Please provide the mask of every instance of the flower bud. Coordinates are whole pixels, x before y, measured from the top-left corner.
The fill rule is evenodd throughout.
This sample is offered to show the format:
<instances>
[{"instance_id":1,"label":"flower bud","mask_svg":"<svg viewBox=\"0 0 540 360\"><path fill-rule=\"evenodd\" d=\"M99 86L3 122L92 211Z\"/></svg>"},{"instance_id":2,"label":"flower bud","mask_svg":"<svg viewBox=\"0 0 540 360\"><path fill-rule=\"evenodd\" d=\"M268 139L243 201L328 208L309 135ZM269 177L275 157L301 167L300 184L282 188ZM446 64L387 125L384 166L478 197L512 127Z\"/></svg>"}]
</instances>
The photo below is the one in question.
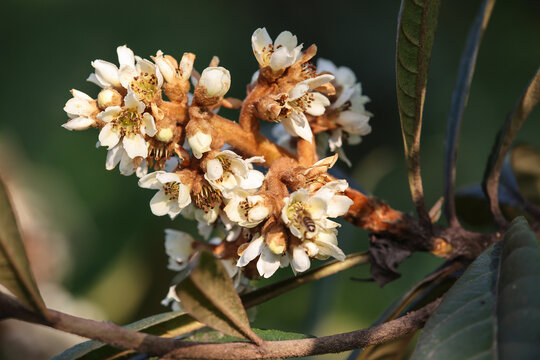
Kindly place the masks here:
<instances>
[{"instance_id":1,"label":"flower bud","mask_svg":"<svg viewBox=\"0 0 540 360\"><path fill-rule=\"evenodd\" d=\"M172 128L164 128L160 130L159 131L156 136L157 140L166 143L170 142L174 135L172 130L170 129Z\"/></svg>"},{"instance_id":2,"label":"flower bud","mask_svg":"<svg viewBox=\"0 0 540 360\"><path fill-rule=\"evenodd\" d=\"M153 57L154 62L155 62L164 78L166 82L173 82L175 77L176 72L176 68L172 62L166 57L163 56L163 52L159 49L156 54L156 57Z\"/></svg>"},{"instance_id":3,"label":"flower bud","mask_svg":"<svg viewBox=\"0 0 540 360\"><path fill-rule=\"evenodd\" d=\"M97 100L99 108L104 110L108 107L113 106L120 106L122 102L122 97L119 92L115 90L110 88L106 88L101 91L98 95Z\"/></svg>"},{"instance_id":4,"label":"flower bud","mask_svg":"<svg viewBox=\"0 0 540 360\"><path fill-rule=\"evenodd\" d=\"M231 80L229 71L222 67L207 67L202 73L199 81L199 85L206 87L207 95L213 97L220 97L226 94L230 87Z\"/></svg>"},{"instance_id":5,"label":"flower bud","mask_svg":"<svg viewBox=\"0 0 540 360\"><path fill-rule=\"evenodd\" d=\"M197 131L195 134L187 139L190 146L193 152L193 155L198 159L202 158L203 153L207 152L211 150L210 145L212 141L212 137L210 134L206 134L201 131Z\"/></svg>"}]
</instances>

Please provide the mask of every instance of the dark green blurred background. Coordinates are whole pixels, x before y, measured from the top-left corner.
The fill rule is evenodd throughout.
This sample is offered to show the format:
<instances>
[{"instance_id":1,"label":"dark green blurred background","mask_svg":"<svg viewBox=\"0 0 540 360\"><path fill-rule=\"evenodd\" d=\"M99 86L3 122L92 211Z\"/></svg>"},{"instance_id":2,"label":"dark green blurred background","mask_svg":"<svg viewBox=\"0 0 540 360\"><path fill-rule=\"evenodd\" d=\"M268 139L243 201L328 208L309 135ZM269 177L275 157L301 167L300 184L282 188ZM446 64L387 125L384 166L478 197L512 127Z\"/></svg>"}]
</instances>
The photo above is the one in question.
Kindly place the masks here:
<instances>
[{"instance_id":1,"label":"dark green blurred background","mask_svg":"<svg viewBox=\"0 0 540 360\"><path fill-rule=\"evenodd\" d=\"M125 43L139 55L147 58L159 49L176 57L187 51L197 54L196 68L203 69L215 54L232 74L231 96L244 97L246 84L257 67L251 48L250 37L255 28L265 26L273 38L282 30L291 30L306 47L315 42L321 56L352 68L372 101L367 108L376 115L371 122L374 131L358 146L347 151L354 163L353 169L342 168L360 185L401 211L412 212L402 153L402 143L396 103L394 58L396 21L399 8L399 1L273 1L269 2L155 1L113 1L21 0L4 2L2 13L2 87L3 111L0 122L0 140L16 151L11 162L29 161L32 170L25 177L27 183L47 200L49 216L68 237L73 265L63 282L75 295L96 301L111 319L123 323L166 310L158 304L165 294L173 273L167 270L163 246L163 228L187 229L195 235L194 226L179 217L174 221L153 216L147 204L153 193L137 188L136 177L122 177L117 170L107 172L104 167L106 150L95 148L97 131L69 132L59 126L68 119L62 109L69 97L69 89L75 88L96 96L98 88L84 79L92 72L90 61L99 58L117 63L115 48ZM497 2L482 45L465 119L458 158L457 188L480 180L494 136L500 125L538 66L540 57L540 2L531 0ZM425 254L417 254L402 265L403 277L381 289L376 284L352 282L350 276L368 277L367 267L350 271L299 289L259 307L255 326L323 335L366 327L399 295L439 264L439 260ZM422 164L427 204L432 205L442 194L442 161L446 120L460 56L469 28L480 1L443 1L432 58L424 116ZM367 249L367 234L346 224L340 232L340 245L347 253ZM539 112L535 111L519 136L520 141L539 144L540 128ZM283 269L273 279L292 276L290 269ZM42 257L55 258L55 252L46 252Z\"/></svg>"}]
</instances>

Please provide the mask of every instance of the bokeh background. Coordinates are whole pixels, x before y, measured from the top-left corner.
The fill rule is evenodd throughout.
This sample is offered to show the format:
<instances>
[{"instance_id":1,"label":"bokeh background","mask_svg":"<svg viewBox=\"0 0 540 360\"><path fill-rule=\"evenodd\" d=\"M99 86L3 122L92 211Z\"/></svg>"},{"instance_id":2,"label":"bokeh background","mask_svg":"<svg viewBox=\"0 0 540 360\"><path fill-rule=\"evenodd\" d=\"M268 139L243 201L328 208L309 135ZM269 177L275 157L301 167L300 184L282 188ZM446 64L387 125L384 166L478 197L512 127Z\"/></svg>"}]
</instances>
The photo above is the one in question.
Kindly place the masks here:
<instances>
[{"instance_id":1,"label":"bokeh background","mask_svg":"<svg viewBox=\"0 0 540 360\"><path fill-rule=\"evenodd\" d=\"M174 274L167 270L163 244L163 228L182 229L196 235L194 224L181 219L156 218L147 206L152 193L137 187L137 179L104 169L106 149L95 149L97 131L69 132L59 126L68 119L62 110L72 87L97 96L98 88L84 79L92 72L90 60L101 59L117 62L115 48L124 43L146 59L159 49L178 58L187 51L197 54L196 68L202 70L215 54L232 74L231 96L241 98L257 64L251 51L250 36L256 28L265 26L273 38L282 30L291 30L305 46L317 44L320 56L353 69L372 102L366 107L375 115L371 122L374 131L358 146L347 150L354 167L340 166L353 181L401 211L413 212L407 184L395 90L395 38L399 1L270 1L125 1L11 0L2 4L2 85L3 110L0 119L0 174L13 186L32 261L49 306L123 323L168 310L159 305ZM537 67L540 59L540 2L531 0L497 2L483 41L462 130L457 170L457 188L480 181L495 134ZM416 254L400 266L403 277L382 288L373 283L353 282L350 277L369 277L367 265L303 287L260 306L254 326L322 335L368 327L393 300L442 262L428 254ZM468 31L480 1L443 1L432 57L425 108L421 158L426 197L429 207L441 196L445 124L460 57ZM31 329L18 332L16 324L4 324L0 330L0 358L46 358L69 343L38 342ZM347 253L367 250L367 234L345 223L340 233L340 245ZM518 136L518 141L539 145L540 114L537 109ZM289 268L280 270L271 280L292 276ZM326 358L345 358L338 354Z\"/></svg>"}]
</instances>

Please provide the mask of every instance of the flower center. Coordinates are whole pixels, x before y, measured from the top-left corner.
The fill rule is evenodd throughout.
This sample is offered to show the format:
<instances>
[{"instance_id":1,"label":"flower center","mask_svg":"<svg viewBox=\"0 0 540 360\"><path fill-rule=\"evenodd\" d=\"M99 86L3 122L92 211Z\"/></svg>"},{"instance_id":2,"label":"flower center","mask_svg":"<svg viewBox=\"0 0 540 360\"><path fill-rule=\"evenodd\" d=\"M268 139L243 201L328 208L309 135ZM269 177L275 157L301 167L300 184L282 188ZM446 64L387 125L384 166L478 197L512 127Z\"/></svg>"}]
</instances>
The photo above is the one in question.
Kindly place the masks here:
<instances>
[{"instance_id":1,"label":"flower center","mask_svg":"<svg viewBox=\"0 0 540 360\"><path fill-rule=\"evenodd\" d=\"M287 207L286 213L288 218L293 226L299 229L303 229L305 233L313 233L316 229L316 225L314 221L311 217L310 211L308 206L302 202L294 202Z\"/></svg>"},{"instance_id":2,"label":"flower center","mask_svg":"<svg viewBox=\"0 0 540 360\"><path fill-rule=\"evenodd\" d=\"M112 127L122 135L122 136L129 135L139 134L142 121L141 114L136 111L131 111L126 109L121 112L116 118L111 121Z\"/></svg>"},{"instance_id":3,"label":"flower center","mask_svg":"<svg viewBox=\"0 0 540 360\"><path fill-rule=\"evenodd\" d=\"M261 58L262 58L264 63L268 65L270 62L271 55L273 54L275 50L273 44L269 44L269 45L262 48L261 53Z\"/></svg>"},{"instance_id":4,"label":"flower center","mask_svg":"<svg viewBox=\"0 0 540 360\"><path fill-rule=\"evenodd\" d=\"M314 96L310 93L305 93L305 94L298 98L291 101L288 101L288 105L293 109L299 112L305 112L306 110L314 100Z\"/></svg>"},{"instance_id":5,"label":"flower center","mask_svg":"<svg viewBox=\"0 0 540 360\"><path fill-rule=\"evenodd\" d=\"M139 75L134 77L130 84L131 90L136 94L139 99L148 103L148 102L152 101L157 90L157 86L158 82L155 74L151 74L144 72Z\"/></svg>"},{"instance_id":6,"label":"flower center","mask_svg":"<svg viewBox=\"0 0 540 360\"><path fill-rule=\"evenodd\" d=\"M179 194L179 189L180 183L178 182L169 182L163 185L163 189L165 193L169 198L169 200L178 200Z\"/></svg>"},{"instance_id":7,"label":"flower center","mask_svg":"<svg viewBox=\"0 0 540 360\"><path fill-rule=\"evenodd\" d=\"M251 210L252 209L260 203L258 202L254 203L250 203L247 199L240 202L239 203L239 208L242 215L247 219L248 217L248 215Z\"/></svg>"},{"instance_id":8,"label":"flower center","mask_svg":"<svg viewBox=\"0 0 540 360\"><path fill-rule=\"evenodd\" d=\"M197 207L201 209L208 214L209 211L222 203L223 198L220 190L219 190L207 185L202 185L201 190L199 193L193 196L194 202Z\"/></svg>"}]
</instances>

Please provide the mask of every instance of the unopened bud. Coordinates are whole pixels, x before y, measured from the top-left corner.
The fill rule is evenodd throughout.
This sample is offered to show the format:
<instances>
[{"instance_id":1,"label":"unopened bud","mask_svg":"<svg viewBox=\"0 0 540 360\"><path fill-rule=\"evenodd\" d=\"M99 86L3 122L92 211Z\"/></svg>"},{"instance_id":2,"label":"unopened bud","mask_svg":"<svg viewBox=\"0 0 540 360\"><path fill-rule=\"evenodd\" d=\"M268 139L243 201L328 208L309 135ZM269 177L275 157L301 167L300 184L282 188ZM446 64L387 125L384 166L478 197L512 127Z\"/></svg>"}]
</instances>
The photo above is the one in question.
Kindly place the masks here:
<instances>
[{"instance_id":1,"label":"unopened bud","mask_svg":"<svg viewBox=\"0 0 540 360\"><path fill-rule=\"evenodd\" d=\"M177 67L172 63L168 57L164 57L162 51L158 50L155 57L152 58L158 67L166 82L173 82L175 77Z\"/></svg>"},{"instance_id":2,"label":"unopened bud","mask_svg":"<svg viewBox=\"0 0 540 360\"><path fill-rule=\"evenodd\" d=\"M210 145L212 141L212 137L210 134L206 134L201 131L197 131L195 134L187 139L190 146L193 152L193 155L198 159L202 158L203 153L207 152L211 150Z\"/></svg>"},{"instance_id":3,"label":"unopened bud","mask_svg":"<svg viewBox=\"0 0 540 360\"><path fill-rule=\"evenodd\" d=\"M159 131L156 136L156 139L162 142L167 143L173 138L173 132L171 128L166 128L159 130Z\"/></svg>"},{"instance_id":4,"label":"unopened bud","mask_svg":"<svg viewBox=\"0 0 540 360\"><path fill-rule=\"evenodd\" d=\"M109 88L105 89L103 89L98 95L97 99L98 105L100 109L106 109L107 107L114 106L120 106L122 102L122 97L119 92L113 89Z\"/></svg>"},{"instance_id":5,"label":"unopened bud","mask_svg":"<svg viewBox=\"0 0 540 360\"><path fill-rule=\"evenodd\" d=\"M273 253L278 255L282 254L286 251L287 245L287 236L285 232L285 228L281 224L275 223L267 230L265 241L267 246Z\"/></svg>"},{"instance_id":6,"label":"unopened bud","mask_svg":"<svg viewBox=\"0 0 540 360\"><path fill-rule=\"evenodd\" d=\"M215 97L220 97L226 94L230 87L231 80L229 71L222 67L208 67L202 72L201 77L198 84L205 87L207 91L208 96Z\"/></svg>"}]
</instances>

